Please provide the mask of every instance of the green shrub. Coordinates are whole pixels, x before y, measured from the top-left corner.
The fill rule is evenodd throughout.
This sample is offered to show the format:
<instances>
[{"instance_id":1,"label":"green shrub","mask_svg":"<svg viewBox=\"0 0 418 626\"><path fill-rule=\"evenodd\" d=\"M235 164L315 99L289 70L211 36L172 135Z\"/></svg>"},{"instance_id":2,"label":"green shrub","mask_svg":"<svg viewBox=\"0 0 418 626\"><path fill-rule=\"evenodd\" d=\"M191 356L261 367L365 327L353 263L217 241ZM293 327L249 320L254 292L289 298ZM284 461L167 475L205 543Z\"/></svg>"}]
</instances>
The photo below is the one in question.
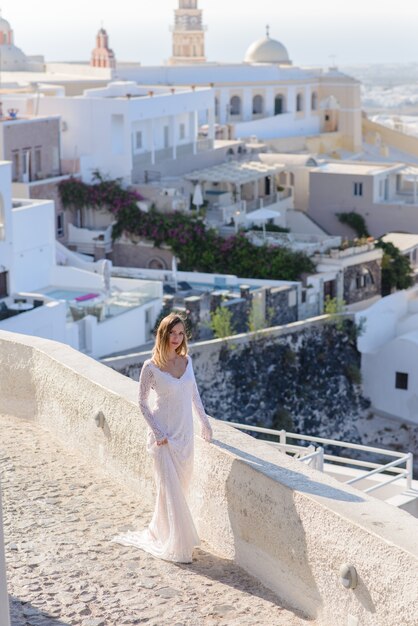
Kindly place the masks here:
<instances>
[{"instance_id":1,"label":"green shrub","mask_svg":"<svg viewBox=\"0 0 418 626\"><path fill-rule=\"evenodd\" d=\"M223 338L228 337L234 334L232 322L232 314L231 310L226 307L218 307L215 312L211 313L211 320L210 325L213 331L216 338Z\"/></svg>"},{"instance_id":2,"label":"green shrub","mask_svg":"<svg viewBox=\"0 0 418 626\"><path fill-rule=\"evenodd\" d=\"M335 213L341 223L345 224L352 228L359 238L365 237L369 237L369 231L368 233L366 222L363 216L353 211L349 212Z\"/></svg>"}]
</instances>

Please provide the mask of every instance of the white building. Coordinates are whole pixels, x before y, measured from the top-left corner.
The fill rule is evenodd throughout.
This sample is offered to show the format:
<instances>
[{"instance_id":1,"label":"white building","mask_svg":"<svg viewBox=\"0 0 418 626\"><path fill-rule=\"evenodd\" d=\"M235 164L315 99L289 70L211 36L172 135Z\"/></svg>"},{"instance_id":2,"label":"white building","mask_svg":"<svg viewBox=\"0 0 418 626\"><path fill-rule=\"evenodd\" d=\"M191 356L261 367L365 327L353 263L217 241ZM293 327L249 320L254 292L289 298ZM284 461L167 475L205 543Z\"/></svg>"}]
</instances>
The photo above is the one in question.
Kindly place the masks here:
<instances>
[{"instance_id":1,"label":"white building","mask_svg":"<svg viewBox=\"0 0 418 626\"><path fill-rule=\"evenodd\" d=\"M214 89L215 115L217 124L229 126L231 136L239 138L255 136L262 139L288 139L294 136L300 140L293 143L293 150L302 150L304 146L304 138L325 135L325 142L354 151L361 147L361 122L360 83L333 68L326 72L319 69L300 68L291 64L281 43L267 37L251 45L244 62L237 64L209 64L147 67L139 66L118 66L118 75L127 80L133 80L141 84L183 86L210 86ZM290 142L288 151L292 150Z\"/></svg>"},{"instance_id":2,"label":"white building","mask_svg":"<svg viewBox=\"0 0 418 626\"><path fill-rule=\"evenodd\" d=\"M113 178L121 178L127 183L143 182L147 171L152 178L151 172L164 167L174 174L176 169L186 171L188 162L192 168L203 154L213 149L214 127L213 94L209 87L193 89L143 88L132 82L114 82L103 88L86 90L82 96L72 97L61 95L34 94L4 97L8 106L16 106L22 113L34 111L34 100L39 115L60 115L62 120L61 147L62 158L69 167L72 159L74 173L80 171L83 179L90 182L94 169ZM198 122L200 115L205 118L208 130L206 139L198 141Z\"/></svg>"},{"instance_id":3,"label":"white building","mask_svg":"<svg viewBox=\"0 0 418 626\"><path fill-rule=\"evenodd\" d=\"M3 161L0 165L0 329L52 339L66 343L97 358L118 351L129 349L145 343L149 338L162 305L162 284L156 282L118 278L107 279L106 274L110 269L108 260L95 263L78 261L78 267L70 266L70 252L61 247L60 265L56 261L57 252L54 228L54 206L51 200L11 200L11 164Z\"/></svg>"},{"instance_id":4,"label":"white building","mask_svg":"<svg viewBox=\"0 0 418 626\"><path fill-rule=\"evenodd\" d=\"M165 86L173 91L182 88L195 90L199 87L212 88L210 95L216 121L224 138L248 138L256 135L259 139L279 140L281 151L298 151L312 149L312 140L318 152L342 149L358 152L361 148L361 118L360 83L334 68L324 71L319 68L304 68L293 65L285 46L268 34L249 46L242 63L207 63L205 55L204 28L197 0L179 0L173 27L173 53L168 65L148 67L135 63L118 62L115 68L113 61L106 66L94 67L87 63L60 63L46 64L44 72L32 77L8 73L5 82L21 84L35 81L44 84L64 84L67 95L81 94L89 82L117 80L132 81L155 91L154 85ZM205 126L208 122L205 110L208 106L199 110L199 123ZM172 103L174 112L176 107L174 99ZM105 45L98 50L108 50Z\"/></svg>"},{"instance_id":5,"label":"white building","mask_svg":"<svg viewBox=\"0 0 418 626\"><path fill-rule=\"evenodd\" d=\"M356 212L364 218L369 232L372 236L379 237L391 231L401 231L409 233L418 233L418 193L417 189L418 177L418 168L408 166L402 163L363 162L354 161L324 162L317 167L310 169L308 193L308 214L331 234L353 236L353 230L339 222L337 213Z\"/></svg>"},{"instance_id":6,"label":"white building","mask_svg":"<svg viewBox=\"0 0 418 626\"><path fill-rule=\"evenodd\" d=\"M362 355L362 371L364 394L371 399L372 408L382 415L393 416L418 424L418 289L415 287L409 290L398 292L382 299L367 310L357 314L358 323L363 318L363 331L358 340L358 347Z\"/></svg>"}]
</instances>

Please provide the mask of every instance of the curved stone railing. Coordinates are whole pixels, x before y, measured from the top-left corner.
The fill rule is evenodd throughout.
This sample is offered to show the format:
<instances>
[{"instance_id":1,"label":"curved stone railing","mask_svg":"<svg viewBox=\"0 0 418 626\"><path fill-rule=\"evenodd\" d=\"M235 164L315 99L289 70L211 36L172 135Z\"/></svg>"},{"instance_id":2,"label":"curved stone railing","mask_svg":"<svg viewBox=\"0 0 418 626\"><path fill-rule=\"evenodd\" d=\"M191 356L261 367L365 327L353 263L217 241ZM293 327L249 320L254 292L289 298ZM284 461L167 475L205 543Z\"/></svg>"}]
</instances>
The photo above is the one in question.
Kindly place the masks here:
<instances>
[{"instance_id":1,"label":"curved stone railing","mask_svg":"<svg viewBox=\"0 0 418 626\"><path fill-rule=\"evenodd\" d=\"M355 624L363 626L415 625L418 613L418 591L416 583L418 575L417 520L406 513L372 498L292 460L264 442L252 438L214 419L214 443L208 444L196 436L196 458L191 505L201 535L218 554L233 559L292 605L304 611L324 626ZM141 499L149 504L153 497L152 464L146 453L146 427L136 403L137 389L136 383L62 344L31 337L0 332L0 412L38 421L65 442L141 495ZM356 568L358 580L355 589L346 589L340 581L340 568L345 564Z\"/></svg>"}]
</instances>

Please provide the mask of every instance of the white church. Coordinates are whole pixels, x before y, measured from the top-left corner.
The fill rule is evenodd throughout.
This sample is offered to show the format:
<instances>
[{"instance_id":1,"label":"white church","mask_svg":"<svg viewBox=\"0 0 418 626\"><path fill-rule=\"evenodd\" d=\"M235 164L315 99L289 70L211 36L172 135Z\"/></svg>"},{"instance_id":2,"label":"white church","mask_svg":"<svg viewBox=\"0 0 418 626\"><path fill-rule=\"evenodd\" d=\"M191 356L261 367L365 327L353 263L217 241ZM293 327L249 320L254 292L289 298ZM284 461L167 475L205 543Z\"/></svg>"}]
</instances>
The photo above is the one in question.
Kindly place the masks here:
<instances>
[{"instance_id":1,"label":"white church","mask_svg":"<svg viewBox=\"0 0 418 626\"><path fill-rule=\"evenodd\" d=\"M361 107L359 82L333 68L326 71L316 68L303 68L292 65L286 46L270 36L268 26L266 35L249 46L242 63L208 63L205 54L205 27L202 22L202 12L196 0L179 0L179 6L175 13L175 22L172 28L172 56L167 65L151 67L118 63L115 71L119 79L135 81L143 85L169 85L173 87L187 87L208 86L214 88L215 106L215 120L218 124L229 128L229 138L248 138L255 136L259 139L269 139L328 135L323 147L327 150L334 140L335 147L355 151L361 149ZM296 140L286 146L281 145L279 150L298 151L307 146Z\"/></svg>"},{"instance_id":2,"label":"white church","mask_svg":"<svg viewBox=\"0 0 418 626\"><path fill-rule=\"evenodd\" d=\"M268 140L280 152L298 152L331 153L335 150L357 151L361 149L361 116L360 83L334 68L325 71L320 68L304 68L293 65L285 45L270 36L269 27L265 36L250 45L241 63L207 62L205 50L205 27L197 0L179 0L172 28L172 55L167 64L152 66L121 62L110 47L108 34L102 27L98 32L90 61L85 63L46 63L42 72L29 63L30 59L24 56L26 67L4 67L3 83L25 84L29 88L34 81L43 85L63 85L67 96L81 95L87 87L102 87L112 81L130 81L151 89L164 86L173 92L206 88L213 89L214 121L217 127L219 137L233 139L253 139ZM4 20L4 38L12 42L12 31L7 21ZM198 123L204 127L209 121L201 116ZM3 44L0 51L4 59Z\"/></svg>"}]
</instances>

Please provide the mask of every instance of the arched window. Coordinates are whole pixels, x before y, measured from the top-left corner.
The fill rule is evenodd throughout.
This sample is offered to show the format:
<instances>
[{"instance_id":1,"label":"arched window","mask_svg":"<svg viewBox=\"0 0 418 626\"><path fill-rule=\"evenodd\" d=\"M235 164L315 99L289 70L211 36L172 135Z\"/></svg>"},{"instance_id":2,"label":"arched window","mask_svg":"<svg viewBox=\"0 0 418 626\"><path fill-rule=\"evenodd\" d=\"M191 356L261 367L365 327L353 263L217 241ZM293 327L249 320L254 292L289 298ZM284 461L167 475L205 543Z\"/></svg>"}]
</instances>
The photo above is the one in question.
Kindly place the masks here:
<instances>
[{"instance_id":1,"label":"arched window","mask_svg":"<svg viewBox=\"0 0 418 626\"><path fill-rule=\"evenodd\" d=\"M264 104L262 95L254 95L253 100L252 111L253 115L258 115L263 113Z\"/></svg>"},{"instance_id":2,"label":"arched window","mask_svg":"<svg viewBox=\"0 0 418 626\"><path fill-rule=\"evenodd\" d=\"M154 269L163 270L167 269L167 265L165 261L165 260L160 257L152 257L148 260L147 265L148 269Z\"/></svg>"},{"instance_id":3,"label":"arched window","mask_svg":"<svg viewBox=\"0 0 418 626\"><path fill-rule=\"evenodd\" d=\"M275 99L274 114L277 115L284 113L285 109L285 105L284 96L279 94L280 95L276 95Z\"/></svg>"},{"instance_id":4,"label":"arched window","mask_svg":"<svg viewBox=\"0 0 418 626\"><path fill-rule=\"evenodd\" d=\"M355 278L352 278L350 284L350 290L366 288L367 287L372 287L375 283L373 275L368 268L362 267L356 274Z\"/></svg>"},{"instance_id":5,"label":"arched window","mask_svg":"<svg viewBox=\"0 0 418 626\"><path fill-rule=\"evenodd\" d=\"M233 96L230 100L230 114L233 115L240 115L241 113L241 98L238 96Z\"/></svg>"},{"instance_id":6,"label":"arched window","mask_svg":"<svg viewBox=\"0 0 418 626\"><path fill-rule=\"evenodd\" d=\"M318 97L316 92L312 92L311 97L311 109L312 111L316 111L318 108Z\"/></svg>"},{"instance_id":7,"label":"arched window","mask_svg":"<svg viewBox=\"0 0 418 626\"><path fill-rule=\"evenodd\" d=\"M300 93L298 93L296 97L296 111L299 112L303 111L303 95Z\"/></svg>"}]
</instances>

